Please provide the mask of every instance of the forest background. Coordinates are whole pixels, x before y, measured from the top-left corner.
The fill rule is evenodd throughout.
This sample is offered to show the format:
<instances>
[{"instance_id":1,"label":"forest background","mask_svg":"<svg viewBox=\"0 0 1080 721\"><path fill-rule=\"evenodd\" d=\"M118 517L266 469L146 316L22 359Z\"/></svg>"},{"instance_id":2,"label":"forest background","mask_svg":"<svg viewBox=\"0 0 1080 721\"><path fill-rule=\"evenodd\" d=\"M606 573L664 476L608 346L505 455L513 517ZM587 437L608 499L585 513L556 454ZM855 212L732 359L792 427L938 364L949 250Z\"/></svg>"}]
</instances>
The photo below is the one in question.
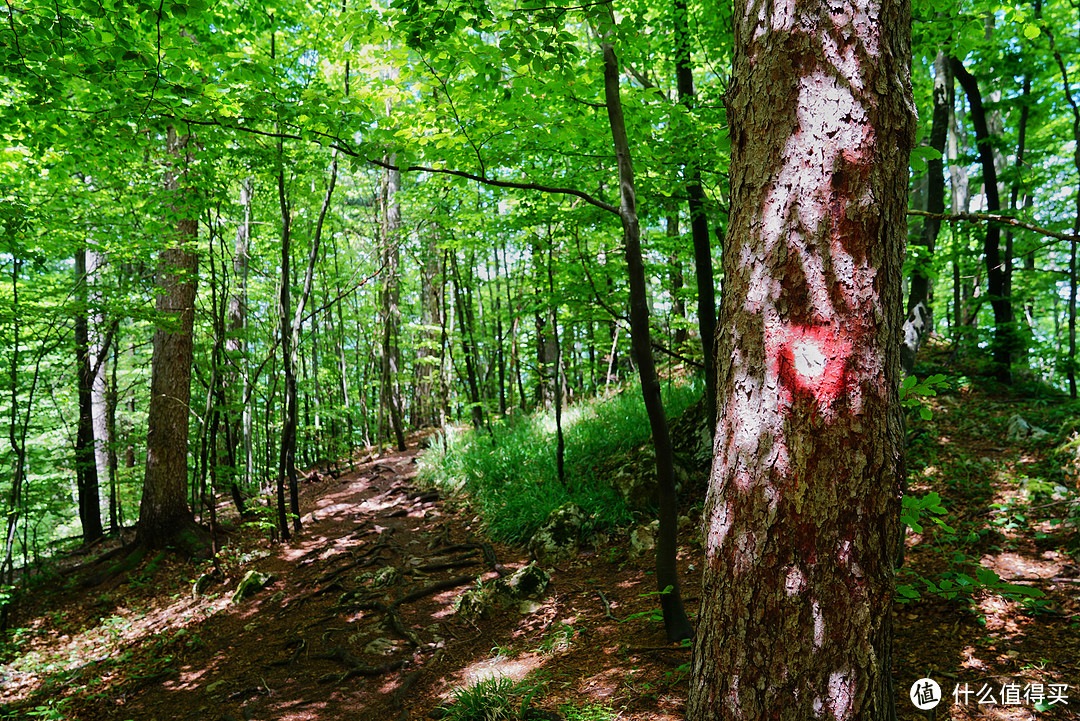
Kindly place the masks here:
<instances>
[{"instance_id":1,"label":"forest background","mask_svg":"<svg viewBox=\"0 0 1080 721\"><path fill-rule=\"evenodd\" d=\"M229 492L238 510L262 513L271 532L283 538L298 530L297 467L328 466L358 445L404 442L405 431L465 421L480 429L536 408L561 408L637 376L627 298L632 289L618 218L619 184L608 114L596 6L401 1L388 7L194 2L7 4L0 11L0 122L2 409L6 423L3 593L23 570L72 538L89 544L138 520L149 545L175 544L191 513L209 513L215 493ZM1002 384L1050 384L1076 395L1076 237L1080 230L1080 113L1075 85L1080 22L1072 4L919 3L914 8L913 78L920 130L912 159L905 337L907 371L930 330ZM714 392L711 346L727 217L729 147L725 106L733 54L730 7L678 1L620 3L604 36L622 61L621 101L636 174L651 341L655 355L700 369ZM151 394L152 363L164 382L192 390ZM571 491L534 510L537 526Z\"/></svg>"}]
</instances>

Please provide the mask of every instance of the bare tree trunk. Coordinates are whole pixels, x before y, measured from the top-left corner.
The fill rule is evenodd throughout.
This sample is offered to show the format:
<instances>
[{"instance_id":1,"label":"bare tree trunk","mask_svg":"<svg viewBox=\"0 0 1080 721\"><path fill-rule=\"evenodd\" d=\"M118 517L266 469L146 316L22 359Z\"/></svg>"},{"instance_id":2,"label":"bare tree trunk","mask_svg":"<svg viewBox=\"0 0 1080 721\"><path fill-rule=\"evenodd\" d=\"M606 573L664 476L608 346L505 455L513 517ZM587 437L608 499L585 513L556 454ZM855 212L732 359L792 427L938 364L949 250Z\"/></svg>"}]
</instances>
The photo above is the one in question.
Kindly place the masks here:
<instances>
[{"instance_id":1,"label":"bare tree trunk","mask_svg":"<svg viewBox=\"0 0 1080 721\"><path fill-rule=\"evenodd\" d=\"M694 159L697 149L687 148L691 160L684 166L684 176L694 249L695 268L698 298L698 327L703 350L706 387L705 395L710 432L716 428L716 365L714 359L714 348L716 329L716 309L715 286L708 222L700 170ZM688 109L693 110L695 95L691 57L691 41L687 0L674 0L675 66L676 82L679 99Z\"/></svg>"},{"instance_id":2,"label":"bare tree trunk","mask_svg":"<svg viewBox=\"0 0 1080 721\"><path fill-rule=\"evenodd\" d=\"M1012 384L1011 364L1015 346L1011 299L1008 295L1007 281L1000 246L1001 227L992 221L986 225L984 241L984 254L987 276L987 289L995 321L995 336L993 346L993 361L995 368L995 375L1001 383ZM1001 209L997 171L994 151L991 143L986 114L976 78L968 72L958 58L950 58L953 73L964 89L968 99L982 166L987 213L998 213Z\"/></svg>"},{"instance_id":3,"label":"bare tree trunk","mask_svg":"<svg viewBox=\"0 0 1080 721\"><path fill-rule=\"evenodd\" d=\"M250 176L241 181L240 200L244 215L236 231L233 260L233 289L228 298L227 321L225 344L226 360L233 368L225 377L226 400L240 398L242 407L239 414L234 410L228 411L228 452L230 472L230 494L239 514L243 516L245 510L242 487L249 488L253 480L252 427L253 419L250 396L250 379L246 357L247 319L247 292L251 230L251 212L254 184L254 179ZM238 468L242 462L243 473L238 477Z\"/></svg>"},{"instance_id":4,"label":"bare tree trunk","mask_svg":"<svg viewBox=\"0 0 1080 721\"><path fill-rule=\"evenodd\" d=\"M94 381L93 360L90 352L89 329L89 299L86 250L85 244L75 252L75 271L79 297L82 306L76 314L74 328L77 374L78 419L74 451L80 521L82 526L84 543L92 543L103 536L99 496L99 478L97 468L93 428L92 385Z\"/></svg>"},{"instance_id":5,"label":"bare tree trunk","mask_svg":"<svg viewBox=\"0 0 1080 721\"><path fill-rule=\"evenodd\" d=\"M693 631L683 606L676 564L677 544L677 503L675 486L673 451L658 380L652 356L647 289L640 242L640 228L637 213L634 174L620 96L620 70L614 47L606 40L614 25L614 17L610 15L608 31L601 33L606 105L618 167L620 194L619 214L622 222L624 247L629 277L631 342L638 367L641 386L655 450L659 505L659 525L656 552L656 578L668 641L673 642L692 637Z\"/></svg>"},{"instance_id":6,"label":"bare tree trunk","mask_svg":"<svg viewBox=\"0 0 1080 721\"><path fill-rule=\"evenodd\" d=\"M735 8L735 65L727 100L731 145L731 200L717 357L719 418L704 518L705 559L701 609L690 677L688 720L795 721L895 718L891 679L893 560L899 539L904 437L899 399L902 262L905 247L909 155L915 128L910 72L910 5L903 1L873 6L854 0L840 7L815 0L800 5L794 21L787 5L762 6L751 1Z\"/></svg>"},{"instance_id":7,"label":"bare tree trunk","mask_svg":"<svg viewBox=\"0 0 1080 721\"><path fill-rule=\"evenodd\" d=\"M385 170L384 175L383 199L382 248L383 285L381 293L381 314L382 340L380 347L380 403L387 413L398 451L404 451L406 447L403 429L399 375L400 354L397 341L400 324L400 260L399 241L401 218L401 209L397 196L400 189L401 175L398 170ZM395 166L396 156L391 155L386 158L387 165Z\"/></svg>"}]
</instances>

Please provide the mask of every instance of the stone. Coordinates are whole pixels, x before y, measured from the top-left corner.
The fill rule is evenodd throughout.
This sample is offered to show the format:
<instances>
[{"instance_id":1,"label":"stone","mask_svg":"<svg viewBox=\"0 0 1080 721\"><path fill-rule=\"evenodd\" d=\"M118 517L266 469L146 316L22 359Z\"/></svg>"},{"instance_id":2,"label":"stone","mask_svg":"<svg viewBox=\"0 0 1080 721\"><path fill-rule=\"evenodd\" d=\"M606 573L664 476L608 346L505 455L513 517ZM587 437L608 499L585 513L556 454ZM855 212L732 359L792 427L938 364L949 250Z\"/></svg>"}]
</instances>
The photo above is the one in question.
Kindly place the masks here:
<instances>
[{"instance_id":1,"label":"stone","mask_svg":"<svg viewBox=\"0 0 1080 721\"><path fill-rule=\"evenodd\" d=\"M455 614L467 619L473 620L487 618L495 608L498 598L498 594L493 592L492 588L479 587L467 590L455 601Z\"/></svg>"},{"instance_id":2,"label":"stone","mask_svg":"<svg viewBox=\"0 0 1080 721\"><path fill-rule=\"evenodd\" d=\"M371 655L384 656L394 653L401 645L399 641L383 637L372 640L364 646L364 653Z\"/></svg>"},{"instance_id":3,"label":"stone","mask_svg":"<svg viewBox=\"0 0 1080 721\"><path fill-rule=\"evenodd\" d=\"M384 566L376 571L372 578L371 584L373 588L386 588L395 585L400 579L400 574L396 567L390 566Z\"/></svg>"},{"instance_id":4,"label":"stone","mask_svg":"<svg viewBox=\"0 0 1080 721\"><path fill-rule=\"evenodd\" d=\"M550 575L533 562L518 570L508 579L506 583L512 595L518 598L529 599L541 598L550 582Z\"/></svg>"},{"instance_id":5,"label":"stone","mask_svg":"<svg viewBox=\"0 0 1080 721\"><path fill-rule=\"evenodd\" d=\"M261 590L275 579L271 574L259 572L255 570L250 570L243 578L238 585L231 599L231 604L237 604Z\"/></svg>"},{"instance_id":6,"label":"stone","mask_svg":"<svg viewBox=\"0 0 1080 721\"><path fill-rule=\"evenodd\" d=\"M634 554L643 554L654 549L656 544L656 534L658 530L659 521L655 520L649 523L641 525L635 528L631 531L630 540L631 552Z\"/></svg>"},{"instance_id":7,"label":"stone","mask_svg":"<svg viewBox=\"0 0 1080 721\"><path fill-rule=\"evenodd\" d=\"M518 609L519 612L524 615L528 615L537 612L543 608L543 604L537 601L525 600L519 604Z\"/></svg>"},{"instance_id":8,"label":"stone","mask_svg":"<svg viewBox=\"0 0 1080 721\"><path fill-rule=\"evenodd\" d=\"M1033 426L1018 414L1015 414L1009 418L1007 425L1007 440L1014 443L1026 440L1038 440L1046 436L1050 435L1048 431L1039 427Z\"/></svg>"},{"instance_id":9,"label":"stone","mask_svg":"<svg viewBox=\"0 0 1080 721\"><path fill-rule=\"evenodd\" d=\"M567 502L552 511L544 525L533 536L527 545L532 557L540 562L553 563L573 558L580 550L586 519L582 509L572 502Z\"/></svg>"}]
</instances>

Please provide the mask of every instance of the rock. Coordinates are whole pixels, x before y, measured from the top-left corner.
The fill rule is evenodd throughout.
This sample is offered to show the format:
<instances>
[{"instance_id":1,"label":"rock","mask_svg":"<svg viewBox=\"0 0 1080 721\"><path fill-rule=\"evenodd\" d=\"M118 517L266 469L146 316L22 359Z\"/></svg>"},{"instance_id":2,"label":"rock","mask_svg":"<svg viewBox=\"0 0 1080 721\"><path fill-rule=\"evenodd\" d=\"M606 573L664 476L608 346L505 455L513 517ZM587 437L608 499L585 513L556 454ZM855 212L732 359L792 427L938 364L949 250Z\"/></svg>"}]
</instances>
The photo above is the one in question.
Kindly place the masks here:
<instances>
[{"instance_id":1,"label":"rock","mask_svg":"<svg viewBox=\"0 0 1080 721\"><path fill-rule=\"evenodd\" d=\"M499 594L490 587L482 586L465 591L455 602L455 614L467 619L473 620L487 618L499 601Z\"/></svg>"},{"instance_id":2,"label":"rock","mask_svg":"<svg viewBox=\"0 0 1080 721\"><path fill-rule=\"evenodd\" d=\"M1007 440L1014 443L1026 440L1038 440L1048 435L1049 432L1041 428L1031 425L1018 414L1014 414L1009 420L1007 426Z\"/></svg>"},{"instance_id":3,"label":"rock","mask_svg":"<svg viewBox=\"0 0 1080 721\"><path fill-rule=\"evenodd\" d=\"M459 597L455 603L455 613L469 619L487 618L496 607L502 606L517 607L520 612L525 614L534 612L540 608L541 604L535 603L545 592L550 582L550 574L533 562L520 569L506 579L497 579L468 590Z\"/></svg>"},{"instance_id":4,"label":"rock","mask_svg":"<svg viewBox=\"0 0 1080 721\"><path fill-rule=\"evenodd\" d=\"M221 578L217 571L210 571L199 576L193 585L192 592L192 597L197 598L205 594L210 585L220 582Z\"/></svg>"},{"instance_id":5,"label":"rock","mask_svg":"<svg viewBox=\"0 0 1080 721\"><path fill-rule=\"evenodd\" d=\"M536 601L528 600L524 600L519 604L518 609L519 612L524 615L528 615L536 612L543 608L543 604Z\"/></svg>"},{"instance_id":6,"label":"rock","mask_svg":"<svg viewBox=\"0 0 1080 721\"><path fill-rule=\"evenodd\" d=\"M641 554L655 549L656 541L656 535L658 528L659 521L655 520L649 523L641 525L633 529L630 536L630 543L632 554Z\"/></svg>"},{"instance_id":7,"label":"rock","mask_svg":"<svg viewBox=\"0 0 1080 721\"><path fill-rule=\"evenodd\" d=\"M511 594L517 598L534 599L541 597L544 593L550 581L550 574L545 571L533 562L515 572L506 582Z\"/></svg>"},{"instance_id":8,"label":"rock","mask_svg":"<svg viewBox=\"0 0 1080 721\"><path fill-rule=\"evenodd\" d=\"M533 536L527 545L533 558L544 563L554 563L576 556L580 548L586 520L581 508L572 502L568 502L553 510L544 524Z\"/></svg>"},{"instance_id":9,"label":"rock","mask_svg":"<svg viewBox=\"0 0 1080 721\"><path fill-rule=\"evenodd\" d=\"M657 505L657 486L655 474L655 457L651 448L644 448L627 463L616 471L612 479L612 484L629 508L635 511L643 511Z\"/></svg>"},{"instance_id":10,"label":"rock","mask_svg":"<svg viewBox=\"0 0 1080 721\"><path fill-rule=\"evenodd\" d=\"M232 596L231 603L236 604L253 595L272 582L274 578L271 574L263 573L251 569L243 578L238 585L236 590Z\"/></svg>"},{"instance_id":11,"label":"rock","mask_svg":"<svg viewBox=\"0 0 1080 721\"><path fill-rule=\"evenodd\" d=\"M213 682L206 686L205 691L209 694L214 694L222 689L228 682L224 679L220 679Z\"/></svg>"}]
</instances>

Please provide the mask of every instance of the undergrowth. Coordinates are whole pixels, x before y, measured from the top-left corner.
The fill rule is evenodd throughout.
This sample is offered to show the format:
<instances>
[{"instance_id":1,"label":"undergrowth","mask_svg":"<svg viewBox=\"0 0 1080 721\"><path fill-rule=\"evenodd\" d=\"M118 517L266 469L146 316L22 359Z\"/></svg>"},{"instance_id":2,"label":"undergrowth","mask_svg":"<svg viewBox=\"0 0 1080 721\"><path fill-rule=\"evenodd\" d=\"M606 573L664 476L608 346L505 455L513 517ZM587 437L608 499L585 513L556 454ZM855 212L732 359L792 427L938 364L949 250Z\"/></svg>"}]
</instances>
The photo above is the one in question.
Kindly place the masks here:
<instances>
[{"instance_id":1,"label":"undergrowth","mask_svg":"<svg viewBox=\"0 0 1080 721\"><path fill-rule=\"evenodd\" d=\"M511 416L483 430L447 428L432 438L429 449L420 457L420 481L467 494L494 539L521 544L533 535L555 508L568 501L577 503L599 528L627 525L631 519L630 511L608 479L596 475L604 460L627 451L647 441L651 434L639 388L632 384L611 395L580 402L563 412L566 486L558 482L556 466L556 431L553 411ZM674 418L702 396L701 382L664 383L664 404L668 419Z\"/></svg>"}]
</instances>

